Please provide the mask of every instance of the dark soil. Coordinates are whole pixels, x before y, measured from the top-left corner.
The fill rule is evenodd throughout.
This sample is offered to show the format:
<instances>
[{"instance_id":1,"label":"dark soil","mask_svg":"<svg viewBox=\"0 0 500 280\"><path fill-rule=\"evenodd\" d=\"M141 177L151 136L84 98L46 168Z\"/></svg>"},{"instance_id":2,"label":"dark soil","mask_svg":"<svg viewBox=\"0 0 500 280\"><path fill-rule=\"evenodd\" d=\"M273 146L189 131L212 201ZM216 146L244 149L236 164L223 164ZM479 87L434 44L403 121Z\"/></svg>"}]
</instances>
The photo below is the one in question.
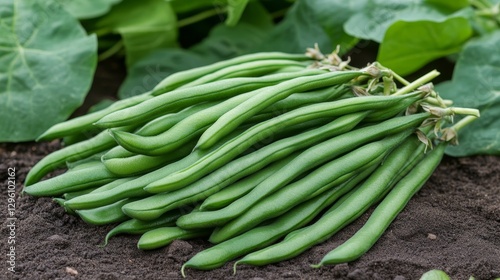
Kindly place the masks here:
<instances>
[{"instance_id":1,"label":"dark soil","mask_svg":"<svg viewBox=\"0 0 500 280\"><path fill-rule=\"evenodd\" d=\"M324 254L352 235L368 217L370 211L328 241L309 250L292 260L262 267L239 266L237 274L232 276L232 262L214 271L187 270L187 279L411 279L417 279L425 272L432 269L442 269L454 279L467 279L472 275L477 279L492 279L500 277L500 157L488 156L477 156L465 158L454 158L446 157L425 186L409 203L374 247L359 260L351 263L314 269L308 265L318 262ZM67 213L49 198L36 198L20 195L22 184L29 169L44 156L60 147L59 141L47 143L0 144L0 180L2 187L0 206L2 215L1 246L3 271L0 278L5 279L181 279L180 269L182 264L195 254L211 245L204 240L176 241L162 249L146 252L136 249L137 236L119 236L111 239L110 244L102 249L99 245L112 226L94 227ZM15 220L9 219L8 206L8 168L15 168L16 193L15 210ZM92 92L110 93L117 88L113 84L94 88ZM15 252L15 272L8 271L10 255ZM14 244L9 244L9 235L13 236ZM93 102L103 97L99 95Z\"/></svg>"}]
</instances>

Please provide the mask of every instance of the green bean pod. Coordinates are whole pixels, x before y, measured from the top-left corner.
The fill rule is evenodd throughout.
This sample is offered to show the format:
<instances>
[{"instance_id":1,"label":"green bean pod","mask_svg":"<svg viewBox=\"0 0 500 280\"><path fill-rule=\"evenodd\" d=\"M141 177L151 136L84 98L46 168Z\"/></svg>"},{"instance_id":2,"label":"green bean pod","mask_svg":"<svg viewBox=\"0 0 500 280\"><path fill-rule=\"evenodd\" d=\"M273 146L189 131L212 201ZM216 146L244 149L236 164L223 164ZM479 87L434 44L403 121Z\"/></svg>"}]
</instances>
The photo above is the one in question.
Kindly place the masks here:
<instances>
[{"instance_id":1,"label":"green bean pod","mask_svg":"<svg viewBox=\"0 0 500 280\"><path fill-rule=\"evenodd\" d=\"M137 244L137 247L142 250L150 250L160 248L168 245L175 240L186 240L206 236L210 234L211 230L207 229L199 230L188 230L182 229L178 227L160 227L146 232L141 236Z\"/></svg>"},{"instance_id":2,"label":"green bean pod","mask_svg":"<svg viewBox=\"0 0 500 280\"><path fill-rule=\"evenodd\" d=\"M312 104L317 103L331 101L336 100L346 95L350 95L352 97L351 91L351 87L346 84L333 86L320 89L306 92L295 93L286 98L275 103L267 107L260 112L263 113L274 113L278 112L279 114L293 110L299 108L303 106Z\"/></svg>"},{"instance_id":3,"label":"green bean pod","mask_svg":"<svg viewBox=\"0 0 500 280\"><path fill-rule=\"evenodd\" d=\"M416 192L425 184L441 161L447 143L441 143L429 153L406 175L400 180L383 200L376 208L362 228L357 231L354 235L342 244L324 256L318 265L312 267L319 267L323 265L328 265L353 261L359 258L371 248L385 231L396 217L403 209Z\"/></svg>"},{"instance_id":4,"label":"green bean pod","mask_svg":"<svg viewBox=\"0 0 500 280\"><path fill-rule=\"evenodd\" d=\"M308 62L299 61L287 59L269 59L267 60L251 61L240 64L230 66L211 73L209 73L193 81L181 86L181 88L187 87L191 87L219 80L240 77L257 77L272 73L281 69L289 67L299 67L304 69L308 66Z\"/></svg>"},{"instance_id":5,"label":"green bean pod","mask_svg":"<svg viewBox=\"0 0 500 280\"><path fill-rule=\"evenodd\" d=\"M413 132L413 130L406 131L390 136L378 141L367 144L329 162L316 169L303 178L276 191L259 201L241 215L214 231L210 237L209 241L213 243L219 243L242 233L271 218L279 216L305 200L313 193L321 188L324 190L339 185L338 179L342 176L350 173L362 168L366 164L376 159L385 154L399 144Z\"/></svg>"},{"instance_id":6,"label":"green bean pod","mask_svg":"<svg viewBox=\"0 0 500 280\"><path fill-rule=\"evenodd\" d=\"M178 72L170 75L156 85L152 91L154 95L159 95L170 91L216 71L240 64L253 61L260 61L272 59L294 60L299 61L306 61L312 59L302 54L290 54L278 52L262 52L240 56L230 59L225 60L204 66L198 67L183 71Z\"/></svg>"},{"instance_id":7,"label":"green bean pod","mask_svg":"<svg viewBox=\"0 0 500 280\"><path fill-rule=\"evenodd\" d=\"M163 215L158 218L154 220L149 221L145 221L134 219L130 219L123 222L118 225L108 232L105 238L103 246L106 246L108 243L110 238L119 234L142 234L153 229L161 227L166 227L175 226L175 222L177 218L181 216L184 212L177 209Z\"/></svg>"},{"instance_id":8,"label":"green bean pod","mask_svg":"<svg viewBox=\"0 0 500 280\"><path fill-rule=\"evenodd\" d=\"M49 154L43 158L33 166L27 175L25 181L25 185L28 186L40 181L44 176L58 168L64 167L67 161L74 161L86 158L92 155L107 150L117 145L114 140L107 131L103 131L93 138L68 146Z\"/></svg>"},{"instance_id":9,"label":"green bean pod","mask_svg":"<svg viewBox=\"0 0 500 280\"><path fill-rule=\"evenodd\" d=\"M178 148L174 151L160 156L150 156L139 154L133 154L132 156L109 158L110 152L102 156L101 160L108 170L115 174L122 176L128 176L142 174L153 170L170 163L177 161L190 154L195 145L195 140L190 143L187 143Z\"/></svg>"},{"instance_id":10,"label":"green bean pod","mask_svg":"<svg viewBox=\"0 0 500 280\"><path fill-rule=\"evenodd\" d=\"M322 210L330 205L345 193L349 191L372 172L377 165L374 163L362 171L353 176L346 182L335 188L325 192L323 196L317 196L303 203L275 219L270 223L252 229L237 236L223 242L215 245L198 253L185 263L182 267L181 271L183 275L186 267L207 270L217 268L237 257L270 245L291 231L307 224L319 214Z\"/></svg>"},{"instance_id":11,"label":"green bean pod","mask_svg":"<svg viewBox=\"0 0 500 280\"><path fill-rule=\"evenodd\" d=\"M58 196L68 192L78 191L103 185L116 179L117 176L105 168L104 164L97 162L91 166L73 171L68 171L58 176L24 187L23 192L33 196ZM82 195L82 197L87 195Z\"/></svg>"},{"instance_id":12,"label":"green bean pod","mask_svg":"<svg viewBox=\"0 0 500 280\"><path fill-rule=\"evenodd\" d=\"M213 106L219 103L221 101L216 101L212 102L201 102L177 112L163 115L148 122L141 127L136 130L135 134L143 136L152 136L157 135L169 129L184 119L200 111L204 110Z\"/></svg>"},{"instance_id":13,"label":"green bean pod","mask_svg":"<svg viewBox=\"0 0 500 280\"><path fill-rule=\"evenodd\" d=\"M174 90L164 94L155 97L128 108L114 112L105 116L95 123L99 128L105 128L118 127L135 123L143 123L170 112L175 112L192 105L202 102L226 99L243 93L285 81L296 77L316 75L325 71L314 69L309 69L299 72L268 75L264 77L244 78L235 78L218 81L193 87Z\"/></svg>"},{"instance_id":14,"label":"green bean pod","mask_svg":"<svg viewBox=\"0 0 500 280\"><path fill-rule=\"evenodd\" d=\"M326 213L313 224L299 230L301 234L295 234L292 232L281 242L247 255L235 263L235 267L240 264L263 265L289 259L298 255L312 246L322 242L329 238L338 231L363 214L390 185L401 169L401 164L408 160L415 150L415 145L412 137L410 137L390 153L382 164L360 185L339 204L334 204L334 210Z\"/></svg>"},{"instance_id":15,"label":"green bean pod","mask_svg":"<svg viewBox=\"0 0 500 280\"><path fill-rule=\"evenodd\" d=\"M367 75L367 71L340 71L338 72L329 72L308 77L300 77L285 81L276 85L264 88L260 90L253 96L227 112L220 117L214 124L203 133L198 142L197 147L201 149L206 149L210 147L216 142L220 140L223 136L230 132L243 122L256 114L265 108L279 101L284 99L294 93L308 91L346 83L362 75Z\"/></svg>"},{"instance_id":16,"label":"green bean pod","mask_svg":"<svg viewBox=\"0 0 500 280\"><path fill-rule=\"evenodd\" d=\"M422 97L421 93L398 96L373 96L344 99L336 101L310 105L294 110L253 126L229 141L219 143L220 147L190 166L171 175L155 183L155 188L162 189L179 189L197 180L205 175L226 164L231 160L245 151L263 137L274 134L292 125L315 119L327 117L335 117L356 112L386 108L396 104L407 98L411 100L415 101Z\"/></svg>"},{"instance_id":17,"label":"green bean pod","mask_svg":"<svg viewBox=\"0 0 500 280\"><path fill-rule=\"evenodd\" d=\"M312 143L304 147L310 147L286 166L278 173L262 182L244 196L225 207L215 211L201 211L183 216L178 220L178 225L182 227L205 226L219 226L229 221L248 210L250 207L274 191L285 185L298 176L308 170L313 168L342 154L350 151L362 145L381 138L385 136L403 131L407 129L416 128L426 119L431 115L427 113L423 113L409 116L400 117L388 120L379 124L364 127L348 132L343 132L338 136L330 138L335 135L323 133L315 134L316 144ZM322 135L328 138L319 138ZM225 167L230 168L230 165L226 165Z\"/></svg>"},{"instance_id":18,"label":"green bean pod","mask_svg":"<svg viewBox=\"0 0 500 280\"><path fill-rule=\"evenodd\" d=\"M335 135L348 131L361 121L366 114L365 112L341 117L325 126L274 142L254 152L244 156L230 163L223 166L214 172L187 187L172 191L167 194L160 193L156 195L128 205L125 205L123 209L129 216L141 219L152 219L171 209L181 205L193 203L204 199L210 195L215 193L222 188L237 180L253 173L263 168L269 164L285 157L303 148L318 142L330 136ZM152 184L145 187L146 191L165 192L162 186L156 187Z\"/></svg>"},{"instance_id":19,"label":"green bean pod","mask_svg":"<svg viewBox=\"0 0 500 280\"><path fill-rule=\"evenodd\" d=\"M125 221L125 220L129 219L121 210L122 206L127 203L134 200L128 198L120 201L115 202L111 204L92 209L80 210L74 210L86 223L94 225L103 225Z\"/></svg>"},{"instance_id":20,"label":"green bean pod","mask_svg":"<svg viewBox=\"0 0 500 280\"><path fill-rule=\"evenodd\" d=\"M57 124L51 127L36 139L39 141L46 141L64 137L70 135L82 133L84 131L91 131L95 130L94 123L103 117L115 111L136 105L152 97L151 92L116 101L111 105L101 110L81 116Z\"/></svg>"}]
</instances>

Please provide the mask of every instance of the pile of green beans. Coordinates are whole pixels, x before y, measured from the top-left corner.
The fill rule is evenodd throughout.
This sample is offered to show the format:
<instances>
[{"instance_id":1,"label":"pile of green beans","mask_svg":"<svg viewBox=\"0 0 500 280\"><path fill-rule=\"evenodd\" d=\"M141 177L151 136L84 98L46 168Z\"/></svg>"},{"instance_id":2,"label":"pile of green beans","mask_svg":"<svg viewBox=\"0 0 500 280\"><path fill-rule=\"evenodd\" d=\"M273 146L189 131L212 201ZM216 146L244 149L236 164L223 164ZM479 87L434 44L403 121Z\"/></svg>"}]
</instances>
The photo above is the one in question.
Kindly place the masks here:
<instances>
[{"instance_id":1,"label":"pile of green beans","mask_svg":"<svg viewBox=\"0 0 500 280\"><path fill-rule=\"evenodd\" d=\"M217 268L240 257L234 264L234 272L238 264L263 265L289 259L326 240L362 215L371 207L376 207L364 226L347 241L324 256L314 267L353 261L369 250L411 198L427 181L438 165L448 144L456 144L456 132L479 116L476 109L450 107L451 101L441 99L428 83L439 73L434 71L412 82L408 82L389 69L375 63L361 69L352 68L334 52L325 56L317 49L309 49L304 55L272 52L251 54L174 74L164 79L152 91L116 102L108 108L57 124L40 136L38 140L69 139L64 147L40 160L27 175L23 192L33 196L50 196L70 214L78 216L87 223L97 225L115 224L104 240L104 246L117 234L139 234L138 249L149 250L166 246L176 239L207 238L213 246L195 255L180 268L183 276L186 268L205 270ZM57 169L68 169L64 173L51 177L50 173ZM454 124L454 115L465 116ZM87 139L81 135L94 135Z\"/></svg>"}]
</instances>

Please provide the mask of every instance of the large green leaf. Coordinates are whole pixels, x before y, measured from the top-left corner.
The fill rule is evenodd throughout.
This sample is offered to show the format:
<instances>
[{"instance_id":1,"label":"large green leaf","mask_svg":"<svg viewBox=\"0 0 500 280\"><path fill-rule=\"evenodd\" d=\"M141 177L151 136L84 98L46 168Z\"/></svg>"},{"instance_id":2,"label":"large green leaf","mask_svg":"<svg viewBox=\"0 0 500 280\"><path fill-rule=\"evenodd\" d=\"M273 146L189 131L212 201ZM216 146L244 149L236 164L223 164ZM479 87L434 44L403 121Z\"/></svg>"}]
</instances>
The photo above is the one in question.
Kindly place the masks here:
<instances>
[{"instance_id":1,"label":"large green leaf","mask_svg":"<svg viewBox=\"0 0 500 280\"><path fill-rule=\"evenodd\" d=\"M472 29L467 19L460 17L455 17L442 22L422 21L409 22L399 21L392 24L387 31L383 40L380 45L378 56L377 60L387 67L402 75L410 74L435 59L459 52L462 46L472 36Z\"/></svg>"},{"instance_id":2,"label":"large green leaf","mask_svg":"<svg viewBox=\"0 0 500 280\"><path fill-rule=\"evenodd\" d=\"M480 110L481 117L459 132L459 145L454 147L448 147L447 154L454 156L465 156L481 154L487 154L500 155L500 35L500 31L484 36L476 40L473 40L466 44L457 62L451 82L438 85L437 90L444 98L452 99L455 106L476 108Z\"/></svg>"},{"instance_id":3,"label":"large green leaf","mask_svg":"<svg viewBox=\"0 0 500 280\"><path fill-rule=\"evenodd\" d=\"M311 20L316 18L315 12L311 7L309 1L298 0L289 10L282 22L280 22L272 32L270 37L271 39L261 46L261 51L280 51L292 53L303 53L307 48L313 46L316 42L322 50L331 50L333 43L321 25L317 20Z\"/></svg>"},{"instance_id":4,"label":"large green leaf","mask_svg":"<svg viewBox=\"0 0 500 280\"><path fill-rule=\"evenodd\" d=\"M377 42L381 42L387 29L397 21L403 20L408 22L425 20L438 22L446 20L453 12L441 6L421 0L369 0L360 11L348 19L344 26L346 32L352 36L362 39L372 40Z\"/></svg>"},{"instance_id":5,"label":"large green leaf","mask_svg":"<svg viewBox=\"0 0 500 280\"><path fill-rule=\"evenodd\" d=\"M272 26L272 19L265 9L257 2L253 2L248 5L239 22L236 26L229 26L224 23L219 24L213 28L208 36L200 43L192 47L188 50L176 48L162 49L157 50L138 62L130 68L126 79L120 88L119 93L119 98L124 98L139 94L153 88L159 82L169 75L176 72L204 65L233 57L254 51L256 47L264 43L268 37L268 33Z\"/></svg>"},{"instance_id":6,"label":"large green leaf","mask_svg":"<svg viewBox=\"0 0 500 280\"><path fill-rule=\"evenodd\" d=\"M226 21L225 21L227 25L232 26L236 25L240 19L249 1L250 0L228 0L227 12L228 14Z\"/></svg>"},{"instance_id":7,"label":"large green leaf","mask_svg":"<svg viewBox=\"0 0 500 280\"><path fill-rule=\"evenodd\" d=\"M110 33L116 33L121 34L125 48L127 65L130 66L153 51L157 49L177 46L177 20L176 15L169 3L163 0L144 0L140 1L132 0L123 0L122 2L114 6L109 13L95 21L91 28L101 34Z\"/></svg>"},{"instance_id":8,"label":"large green leaf","mask_svg":"<svg viewBox=\"0 0 500 280\"><path fill-rule=\"evenodd\" d=\"M444 7L452 11L456 11L464 8L468 6L469 6L469 0L452 0L454 1L446 0L424 0L428 3L434 4L435 5Z\"/></svg>"},{"instance_id":9,"label":"large green leaf","mask_svg":"<svg viewBox=\"0 0 500 280\"><path fill-rule=\"evenodd\" d=\"M88 19L93 18L104 15L110 10L112 5L118 4L121 0L56 0L63 5L66 10L70 12L73 16L79 19Z\"/></svg>"},{"instance_id":10,"label":"large green leaf","mask_svg":"<svg viewBox=\"0 0 500 280\"><path fill-rule=\"evenodd\" d=\"M68 118L71 113L82 104L91 84L96 65L97 42L95 36L88 36L75 18L71 15L59 4L52 0L2 0L0 4L0 136L0 142L15 142L33 140L49 127Z\"/></svg>"}]
</instances>

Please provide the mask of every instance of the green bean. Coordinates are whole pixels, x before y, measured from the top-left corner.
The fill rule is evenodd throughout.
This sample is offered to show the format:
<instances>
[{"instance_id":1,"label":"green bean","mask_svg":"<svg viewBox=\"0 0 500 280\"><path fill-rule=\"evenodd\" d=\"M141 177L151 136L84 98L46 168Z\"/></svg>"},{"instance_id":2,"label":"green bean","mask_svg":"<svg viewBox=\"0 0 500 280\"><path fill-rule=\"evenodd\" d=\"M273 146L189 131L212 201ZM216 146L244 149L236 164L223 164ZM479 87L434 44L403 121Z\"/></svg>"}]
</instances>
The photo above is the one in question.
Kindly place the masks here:
<instances>
[{"instance_id":1,"label":"green bean","mask_svg":"<svg viewBox=\"0 0 500 280\"><path fill-rule=\"evenodd\" d=\"M190 166L171 175L155 183L158 188L173 189L181 188L193 182L228 162L249 148L265 135L271 135L291 125L319 118L328 117L333 117L350 113L389 107L407 98L419 100L421 93L412 95L410 94L396 97L392 96L373 96L345 99L331 102L327 102L306 106L289 112L276 117L268 121L257 124L229 141L222 142L220 147Z\"/></svg>"},{"instance_id":2,"label":"green bean","mask_svg":"<svg viewBox=\"0 0 500 280\"><path fill-rule=\"evenodd\" d=\"M64 200L68 200L72 198L86 194L91 192L98 188L97 187L95 188L91 188L79 191L64 193L63 196Z\"/></svg>"},{"instance_id":3,"label":"green bean","mask_svg":"<svg viewBox=\"0 0 500 280\"><path fill-rule=\"evenodd\" d=\"M257 113L280 100L284 99L294 93L307 91L346 83L360 76L368 74L364 71L343 71L339 72L332 72L306 77L300 77L285 81L276 85L264 88L260 90L252 97L225 113L209 128L203 133L198 142L197 147L201 149L206 149L210 147L222 137L237 127L245 120L253 116Z\"/></svg>"},{"instance_id":4,"label":"green bean","mask_svg":"<svg viewBox=\"0 0 500 280\"><path fill-rule=\"evenodd\" d=\"M161 133L169 129L182 120L187 117L200 111L211 107L219 103L219 100L214 102L201 102L186 108L180 111L173 113L163 115L148 122L134 132L137 134L143 136L153 136Z\"/></svg>"},{"instance_id":5,"label":"green bean","mask_svg":"<svg viewBox=\"0 0 500 280\"><path fill-rule=\"evenodd\" d=\"M363 167L366 164L385 154L405 139L414 130L406 131L390 136L378 141L367 144L329 162L316 169L303 178L276 191L256 203L241 215L226 224L220 228L216 229L210 237L209 241L213 243L219 243L235 236L254 227L260 223L274 217L281 215L303 201L319 189L324 187L329 188L338 185L337 179L342 176ZM286 165L283 169L287 169Z\"/></svg>"},{"instance_id":6,"label":"green bean","mask_svg":"<svg viewBox=\"0 0 500 280\"><path fill-rule=\"evenodd\" d=\"M120 201L115 202L111 204L92 209L80 210L74 210L86 223L94 225L104 225L112 223L121 222L126 220L129 218L121 211L121 207L128 202L134 201L128 198Z\"/></svg>"},{"instance_id":7,"label":"green bean","mask_svg":"<svg viewBox=\"0 0 500 280\"><path fill-rule=\"evenodd\" d=\"M123 210L130 216L141 219L152 219L171 209L183 205L193 203L197 201L202 200L233 182L243 177L251 174L261 169L265 166L275 161L283 158L309 145L316 143L333 135L337 135L350 130L367 114L363 112L361 113L344 116L329 124L313 130L277 141L227 164L205 177L195 182L190 186L174 191L168 192L169 195L161 193L134 203L124 206ZM145 190L152 192L165 192L162 185L156 187L153 183L145 187Z\"/></svg>"},{"instance_id":8,"label":"green bean","mask_svg":"<svg viewBox=\"0 0 500 280\"><path fill-rule=\"evenodd\" d=\"M262 75L269 74L275 71L282 69L286 67L300 67L303 69L305 69L307 65L305 62L287 59L267 59L269 60L255 61L245 62L245 63L233 65L229 67L223 68L217 71L210 73L180 87L191 87L215 81L229 78L242 77L257 77Z\"/></svg>"},{"instance_id":9,"label":"green bean","mask_svg":"<svg viewBox=\"0 0 500 280\"><path fill-rule=\"evenodd\" d=\"M293 230L304 226L317 216L323 209L333 203L341 196L355 186L373 171L377 164L375 164L358 173L341 185L324 193L324 195L312 198L272 221L271 223L254 228L242 234L199 252L183 265L181 271L183 276L185 276L184 271L186 267L205 270L217 268L237 257L270 245L286 234Z\"/></svg>"},{"instance_id":10,"label":"green bean","mask_svg":"<svg viewBox=\"0 0 500 280\"><path fill-rule=\"evenodd\" d=\"M321 102L332 101L337 99L344 95L348 94L351 90L349 85L344 84L335 86L328 87L317 90L307 92L295 93L284 99L279 101L264 109L260 112L263 113L286 112L303 106Z\"/></svg>"},{"instance_id":11,"label":"green bean","mask_svg":"<svg viewBox=\"0 0 500 280\"><path fill-rule=\"evenodd\" d=\"M80 160L95 154L107 150L117 145L114 140L107 131L103 131L96 136L88 140L80 142L53 152L43 158L33 166L27 175L25 181L25 185L28 186L40 181L44 176L58 168L65 167L66 162Z\"/></svg>"},{"instance_id":12,"label":"green bean","mask_svg":"<svg viewBox=\"0 0 500 280\"><path fill-rule=\"evenodd\" d=\"M109 153L102 156L102 162L108 170L115 174L122 176L126 176L142 174L151 171L168 163L177 161L190 154L195 145L196 141L191 141L191 143L187 143L178 148L170 153L159 156L150 156L139 154L135 154L131 156L115 158L109 158Z\"/></svg>"},{"instance_id":13,"label":"green bean","mask_svg":"<svg viewBox=\"0 0 500 280\"><path fill-rule=\"evenodd\" d=\"M103 117L111 113L112 112L138 104L152 97L151 92L146 93L129 98L120 100L115 102L111 105L101 110L78 117L57 124L51 127L40 136L37 139L37 141L46 141L64 137L70 135L82 133L84 131L91 131L95 130L94 123Z\"/></svg>"},{"instance_id":14,"label":"green bean","mask_svg":"<svg viewBox=\"0 0 500 280\"><path fill-rule=\"evenodd\" d=\"M310 58L304 55L296 54L290 54L275 52L261 52L263 53L258 53L240 56L208 65L195 68L175 73L169 76L155 86L153 90L153 95L158 95L172 90L206 75L221 69L251 61L261 61L271 59L282 59L302 61L310 60Z\"/></svg>"},{"instance_id":15,"label":"green bean","mask_svg":"<svg viewBox=\"0 0 500 280\"><path fill-rule=\"evenodd\" d=\"M324 256L319 264L312 266L317 267L325 265L349 262L357 259L371 248L389 226L396 217L403 209L411 198L425 183L430 177L442 159L446 145L445 143L441 143L427 155L406 175L402 178L376 208L362 228L357 231L354 235L342 244Z\"/></svg>"},{"instance_id":16,"label":"green bean","mask_svg":"<svg viewBox=\"0 0 500 280\"><path fill-rule=\"evenodd\" d=\"M91 166L73 171L68 171L58 176L27 186L25 186L23 191L33 196L57 196L69 192L78 191L102 185L110 182L116 179L116 175L107 170L103 164L98 162ZM83 195L82 197L87 195Z\"/></svg>"},{"instance_id":17,"label":"green bean","mask_svg":"<svg viewBox=\"0 0 500 280\"><path fill-rule=\"evenodd\" d=\"M206 236L210 234L210 229L196 230L188 230L182 229L178 227L160 227L146 232L141 236L138 242L137 247L142 250L150 250L160 248L164 246L168 245L175 240L185 240L200 237Z\"/></svg>"},{"instance_id":18,"label":"green bean","mask_svg":"<svg viewBox=\"0 0 500 280\"><path fill-rule=\"evenodd\" d=\"M178 225L186 227L190 225L207 225L214 226L221 225L240 215L264 197L290 182L294 178L310 169L311 169L344 153L352 150L362 145L381 138L387 135L396 133L407 129L416 127L430 115L426 113L391 119L376 125L361 128L348 132L342 132L341 135L331 138L333 135L325 134L316 134L315 137L322 135L328 138L317 138L319 144L311 143L304 147L310 147L286 166L282 168L282 172L278 173L262 182L253 189L247 194L224 208L214 211L202 211L186 215L178 221ZM189 223L184 224L182 223L189 218ZM231 165L226 165L228 169ZM128 204L126 208L131 207ZM282 144L286 145L286 141Z\"/></svg>"},{"instance_id":19,"label":"green bean","mask_svg":"<svg viewBox=\"0 0 500 280\"><path fill-rule=\"evenodd\" d=\"M315 75L319 73L323 73L326 71L314 69L309 69L300 72L277 74L254 78L235 78L218 81L193 87L174 90L156 97L152 98L134 106L108 114L95 123L99 127L103 128L118 127L130 124L147 121L170 112L178 111L184 108L200 102L212 101L224 99L246 92L281 82L295 77Z\"/></svg>"},{"instance_id":20,"label":"green bean","mask_svg":"<svg viewBox=\"0 0 500 280\"><path fill-rule=\"evenodd\" d=\"M103 246L106 246L108 243L110 238L116 235L124 233L129 234L142 234L153 229L160 227L175 226L175 222L177 218L181 216L184 212L179 209L176 209L172 211L165 214L154 220L149 221L145 221L134 219L130 219L123 222L118 225L108 232L105 238Z\"/></svg>"},{"instance_id":21,"label":"green bean","mask_svg":"<svg viewBox=\"0 0 500 280\"><path fill-rule=\"evenodd\" d=\"M76 215L76 213L71 209L65 206L64 204L66 200L64 198L60 198L56 197L56 198L51 199L55 202L65 210L65 212L71 215Z\"/></svg>"},{"instance_id":22,"label":"green bean","mask_svg":"<svg viewBox=\"0 0 500 280\"><path fill-rule=\"evenodd\" d=\"M126 177L122 178L118 178L111 182L101 186L91 191L90 193L95 193L107 191L116 188L121 187L121 185L128 182L136 179L138 177Z\"/></svg>"},{"instance_id":23,"label":"green bean","mask_svg":"<svg viewBox=\"0 0 500 280\"><path fill-rule=\"evenodd\" d=\"M390 184L396 176L401 167L401 163L403 163L413 154L415 147L412 136L388 155L383 164L381 165L339 205L334 204L335 210L326 213L319 219L315 223L300 230L300 234L293 234L293 232L281 242L247 255L243 258L235 263L235 265L240 264L263 265L288 259L298 255L312 246L324 241L341 229L364 213L385 190L390 187Z\"/></svg>"}]
</instances>

